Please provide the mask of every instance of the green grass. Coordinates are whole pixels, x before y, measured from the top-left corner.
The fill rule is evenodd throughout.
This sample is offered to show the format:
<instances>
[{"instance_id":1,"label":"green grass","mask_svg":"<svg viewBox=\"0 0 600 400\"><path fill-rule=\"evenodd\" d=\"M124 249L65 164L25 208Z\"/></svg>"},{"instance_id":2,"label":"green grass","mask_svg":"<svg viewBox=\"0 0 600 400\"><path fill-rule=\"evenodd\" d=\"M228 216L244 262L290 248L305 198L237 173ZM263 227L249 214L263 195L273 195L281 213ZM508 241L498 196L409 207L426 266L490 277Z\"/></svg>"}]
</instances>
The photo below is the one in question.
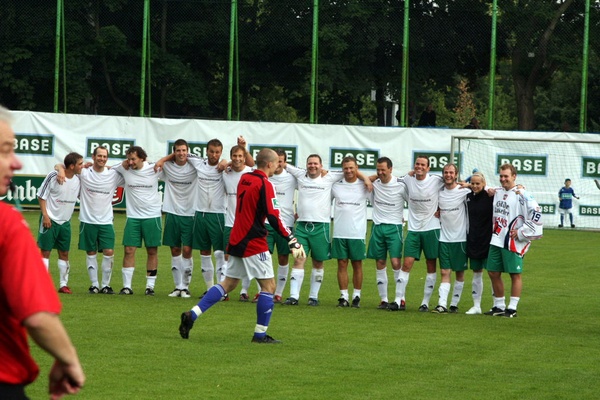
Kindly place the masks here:
<instances>
[{"instance_id":1,"label":"green grass","mask_svg":"<svg viewBox=\"0 0 600 400\"><path fill-rule=\"evenodd\" d=\"M145 275L145 252L140 249L134 280L134 296L87 295L89 281L84 266L84 253L77 250L77 237L72 242L70 286L74 295L61 295L63 306L62 318L77 348L87 376L87 382L79 397L87 399L170 399L179 398L206 399L228 398L245 399L497 399L595 399L600 383L598 357L600 349L597 291L600 280L599 233L567 230L547 230L543 239L534 243L525 260L524 287L517 320L480 316L423 314L416 311L421 300L425 270L423 261L416 263L408 287L406 312L392 313L375 309L379 301L375 285L374 262L366 260L361 309L340 309L335 307L338 296L335 261L328 261L318 309L306 306L309 278L306 274L300 307L277 306L268 332L285 343L275 346L251 345L250 341L255 321L255 305L237 302L237 290L229 302L217 304L196 323L188 341L180 339L177 329L181 312L193 306L205 288L200 274L196 273L191 289L194 297L187 299L166 297L173 287L169 265L170 253L166 246L159 249L159 271L155 297L144 297ZM41 367L41 377L26 390L32 399L45 398L51 358L33 344L33 352ZM123 251L117 246L112 285L117 291L122 285L120 269ZM462 313L472 305L469 272L460 306ZM491 290L486 277L483 308L491 307ZM118 242L122 238L123 217L117 214L115 223ZM38 213L28 212L25 216L33 228L37 223ZM56 255L52 252L51 271L57 284ZM195 267L199 270L199 255L195 252ZM75 215L73 232L76 236L78 223ZM435 290L431 303L438 301Z\"/></svg>"}]
</instances>

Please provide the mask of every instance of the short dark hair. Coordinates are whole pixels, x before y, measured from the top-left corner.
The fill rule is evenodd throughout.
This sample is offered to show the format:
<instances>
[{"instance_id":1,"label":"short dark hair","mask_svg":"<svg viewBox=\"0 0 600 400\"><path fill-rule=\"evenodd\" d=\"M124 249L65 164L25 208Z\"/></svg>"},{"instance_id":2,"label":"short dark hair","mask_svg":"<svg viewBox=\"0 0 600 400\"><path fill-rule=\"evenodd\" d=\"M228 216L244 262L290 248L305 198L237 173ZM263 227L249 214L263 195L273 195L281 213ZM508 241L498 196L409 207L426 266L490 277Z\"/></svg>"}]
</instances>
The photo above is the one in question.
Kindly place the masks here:
<instances>
[{"instance_id":1,"label":"short dark hair","mask_svg":"<svg viewBox=\"0 0 600 400\"><path fill-rule=\"evenodd\" d=\"M354 162L357 167L358 167L358 164L356 158L352 156L345 156L342 160L342 165L348 162Z\"/></svg>"},{"instance_id":2,"label":"short dark hair","mask_svg":"<svg viewBox=\"0 0 600 400\"><path fill-rule=\"evenodd\" d=\"M509 163L506 163L500 166L500 170L504 170L509 169L511 172L511 174L516 176L517 174L516 168L513 165Z\"/></svg>"},{"instance_id":3,"label":"short dark hair","mask_svg":"<svg viewBox=\"0 0 600 400\"><path fill-rule=\"evenodd\" d=\"M222 142L218 139L214 138L216 139L211 139L207 144L207 146L219 147L223 148L223 146Z\"/></svg>"},{"instance_id":4,"label":"short dark hair","mask_svg":"<svg viewBox=\"0 0 600 400\"><path fill-rule=\"evenodd\" d=\"M186 140L182 139L178 139L174 142L173 147L173 151L177 147L184 145L189 149L189 146Z\"/></svg>"},{"instance_id":5,"label":"short dark hair","mask_svg":"<svg viewBox=\"0 0 600 400\"><path fill-rule=\"evenodd\" d=\"M393 166L392 160L390 158L386 157L381 157L377 159L377 163L386 163L386 164L388 168L392 168Z\"/></svg>"},{"instance_id":6,"label":"short dark hair","mask_svg":"<svg viewBox=\"0 0 600 400\"><path fill-rule=\"evenodd\" d=\"M147 154L143 148L139 146L132 146L126 151L126 155L130 155L134 153L136 153L138 158L143 159L141 160L145 161L147 157Z\"/></svg>"},{"instance_id":7,"label":"short dark hair","mask_svg":"<svg viewBox=\"0 0 600 400\"><path fill-rule=\"evenodd\" d=\"M428 157L424 155L417 155L415 159L415 161L420 158L426 159L427 161L427 166L431 165L430 164L430 162Z\"/></svg>"},{"instance_id":8,"label":"short dark hair","mask_svg":"<svg viewBox=\"0 0 600 400\"><path fill-rule=\"evenodd\" d=\"M318 158L320 163L321 164L322 164L322 160L320 156L317 154L311 154L307 157L307 161L308 163L308 159L313 158Z\"/></svg>"},{"instance_id":9,"label":"short dark hair","mask_svg":"<svg viewBox=\"0 0 600 400\"><path fill-rule=\"evenodd\" d=\"M244 154L244 155L246 154L246 150L245 147L238 145L236 145L232 147L230 151L230 157L232 157L234 153L235 153L241 150Z\"/></svg>"},{"instance_id":10,"label":"short dark hair","mask_svg":"<svg viewBox=\"0 0 600 400\"><path fill-rule=\"evenodd\" d=\"M79 160L83 159L83 156L78 153L74 152L70 152L72 153L67 154L64 159L64 164L65 168L69 168L69 166L74 165L76 165Z\"/></svg>"},{"instance_id":11,"label":"short dark hair","mask_svg":"<svg viewBox=\"0 0 600 400\"><path fill-rule=\"evenodd\" d=\"M93 156L96 156L97 155L97 151L98 149L102 149L107 151L107 156L109 152L107 147L102 145L97 147L96 147L93 152Z\"/></svg>"}]
</instances>

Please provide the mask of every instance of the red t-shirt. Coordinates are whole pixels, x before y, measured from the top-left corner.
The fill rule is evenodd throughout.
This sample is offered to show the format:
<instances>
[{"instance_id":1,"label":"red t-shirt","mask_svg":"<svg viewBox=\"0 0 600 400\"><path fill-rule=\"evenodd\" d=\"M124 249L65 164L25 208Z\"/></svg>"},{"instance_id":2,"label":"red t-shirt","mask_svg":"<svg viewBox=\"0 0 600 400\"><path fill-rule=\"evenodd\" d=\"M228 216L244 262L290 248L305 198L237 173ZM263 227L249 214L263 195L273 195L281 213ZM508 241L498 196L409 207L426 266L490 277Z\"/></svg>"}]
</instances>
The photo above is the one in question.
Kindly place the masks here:
<instances>
[{"instance_id":1,"label":"red t-shirt","mask_svg":"<svg viewBox=\"0 0 600 400\"><path fill-rule=\"evenodd\" d=\"M5 203L0 202L0 382L10 384L28 384L35 380L40 371L30 354L26 330L21 323L28 317L39 312L60 313L61 305L51 278L42 261L41 256L27 224L19 212Z\"/></svg>"},{"instance_id":2,"label":"red t-shirt","mask_svg":"<svg viewBox=\"0 0 600 400\"><path fill-rule=\"evenodd\" d=\"M287 239L292 233L285 225L281 218L274 187L263 171L256 170L241 176L237 189L237 202L235 218L228 246L228 254L239 257L246 257L269 251L266 238L267 232L265 225L266 218L272 227L281 235Z\"/></svg>"}]
</instances>

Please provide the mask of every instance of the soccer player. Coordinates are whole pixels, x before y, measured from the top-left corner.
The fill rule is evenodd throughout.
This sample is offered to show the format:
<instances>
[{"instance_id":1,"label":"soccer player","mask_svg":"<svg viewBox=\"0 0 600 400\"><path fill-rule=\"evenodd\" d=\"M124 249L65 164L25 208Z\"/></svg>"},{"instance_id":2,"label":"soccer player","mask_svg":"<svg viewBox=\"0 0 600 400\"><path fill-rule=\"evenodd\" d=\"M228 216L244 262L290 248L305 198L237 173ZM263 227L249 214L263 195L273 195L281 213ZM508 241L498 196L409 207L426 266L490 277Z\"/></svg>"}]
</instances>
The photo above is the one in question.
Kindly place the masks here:
<instances>
[{"instance_id":1,"label":"soccer player","mask_svg":"<svg viewBox=\"0 0 600 400\"><path fill-rule=\"evenodd\" d=\"M419 312L429 312L428 304L436 282L436 261L438 257L440 226L439 219L435 217L438 207L438 200L439 190L443 187L444 183L442 176L429 174L430 167L429 160L426 156L418 156L415 161L413 176L407 175L403 179L408 191L408 232L404 245L404 261L397 281L399 285L397 289L396 297L404 298L410 272L416 260L420 259L421 251L426 256L427 274L424 287L424 296L419 308Z\"/></svg>"},{"instance_id":2,"label":"soccer player","mask_svg":"<svg viewBox=\"0 0 600 400\"><path fill-rule=\"evenodd\" d=\"M573 205L571 200L574 198L579 199L579 197L575 195L574 189L571 186L571 179L567 178L564 183L565 186L560 189L558 193L559 205L560 221L559 228L563 228L565 214L568 214L571 226L571 228L575 228L572 210Z\"/></svg>"},{"instance_id":3,"label":"soccer player","mask_svg":"<svg viewBox=\"0 0 600 400\"><path fill-rule=\"evenodd\" d=\"M398 296L393 302L388 303L388 281L386 267L386 261L388 253L392 267L396 284L396 291L398 291L403 243L403 220L404 202L406 198L406 187L402 180L393 175L392 162L388 157L380 157L376 163L377 178L373 183L373 191L371 197L373 223L366 257L376 260L376 282L381 302L377 309L396 311L405 309L405 300Z\"/></svg>"},{"instance_id":4,"label":"soccer player","mask_svg":"<svg viewBox=\"0 0 600 400\"><path fill-rule=\"evenodd\" d=\"M114 232L112 203L116 187L125 185L121 175L114 170L106 167L108 159L108 149L102 145L94 149L92 156L93 163L91 168L83 168L79 176L81 184L79 221L80 219L80 231L78 249L86 252L86 266L91 283L89 293L115 294L110 284L113 269L114 257L115 231ZM102 285L98 281L98 268L97 253L100 249L103 255L101 264L102 274ZM64 165L57 165L59 173L59 182L65 174Z\"/></svg>"},{"instance_id":5,"label":"soccer player","mask_svg":"<svg viewBox=\"0 0 600 400\"><path fill-rule=\"evenodd\" d=\"M257 166L256 170L241 177L238 188L236 215L227 250L230 255L224 280L210 288L200 302L189 311L182 313L179 331L181 337L187 339L196 319L219 301L227 293L234 289L242 278L257 279L261 287L260 296L257 303L257 318L252 343L276 344L281 342L266 334L273 310L273 294L275 286L272 262L266 240L267 232L265 226L265 218L277 232L288 239L288 244L295 258L305 256L303 249L280 218L274 186L268 180L278 166L278 156L273 150L265 148L258 153L256 162Z\"/></svg>"},{"instance_id":6,"label":"soccer player","mask_svg":"<svg viewBox=\"0 0 600 400\"><path fill-rule=\"evenodd\" d=\"M483 290L483 269L486 267L492 233L493 201L494 196L485 190L486 182L484 175L479 172L475 172L471 177L470 185L471 193L467 194L468 229L467 236L467 256L469 260L469 267L473 270L472 287L472 296L474 305L465 313L471 315L482 314L481 305L481 301Z\"/></svg>"},{"instance_id":7,"label":"soccer player","mask_svg":"<svg viewBox=\"0 0 600 400\"><path fill-rule=\"evenodd\" d=\"M362 181L358 179L358 165L356 159L350 155L342 160L343 179L335 183L332 188L332 196L334 200L334 222L333 233L332 256L337 259L338 265L337 275L340 292L340 296L337 307L349 307L349 291L348 260L351 261L353 272L353 291L351 304L353 308L360 308L361 293L363 277L362 263L366 256L366 248L365 239L367 224L367 201L369 193Z\"/></svg>"},{"instance_id":8,"label":"soccer player","mask_svg":"<svg viewBox=\"0 0 600 400\"><path fill-rule=\"evenodd\" d=\"M276 150L279 160L273 176L268 179L274 184L281 217L288 228L293 232L293 228L295 220L294 203L294 198L297 185L296 178L285 170L287 164L285 151L281 149ZM270 251L272 255L277 247L278 263L276 287L274 295L274 303L281 303L284 289L288 279L290 249L285 239L276 233L267 220L266 225L268 233L267 240Z\"/></svg>"},{"instance_id":9,"label":"soccer player","mask_svg":"<svg viewBox=\"0 0 600 400\"><path fill-rule=\"evenodd\" d=\"M223 174L223 183L226 196L226 206L224 235L223 239L224 243L228 243L234 223L236 212L237 194L239 181L242 175L253 170L252 168L245 165L246 155L246 148L239 145L231 147L230 153L231 165ZM243 302L249 302L248 290L251 282L245 277L242 281L242 287L240 293L239 300ZM221 271L221 273L217 280L220 282L225 278L225 271ZM229 255L225 253L225 260L228 261Z\"/></svg>"},{"instance_id":10,"label":"soccer player","mask_svg":"<svg viewBox=\"0 0 600 400\"><path fill-rule=\"evenodd\" d=\"M541 239L543 232L541 209L533 197L515 184L517 173L514 166L507 163L500 166L500 183L502 187L497 189L494 196L493 230L487 265L488 274L491 280L494 296L494 306L486 315L502 316L512 318L517 317L517 308L522 288L523 255L528 251L532 240ZM505 304L504 284L501 276L503 272L511 274L511 293L508 308Z\"/></svg>"},{"instance_id":11,"label":"soccer player","mask_svg":"<svg viewBox=\"0 0 600 400\"><path fill-rule=\"evenodd\" d=\"M334 183L343 177L343 172L330 172L322 177L322 161L320 155L312 154L307 157L306 170L300 169L290 165L286 165L286 170L296 178L298 186L297 218L295 233L299 243L304 246L307 256L311 254L313 267L311 275L310 290L308 304L312 306L319 306L318 295L324 274L324 261L331 258L330 244L331 190ZM285 300L284 305L297 305L304 277L305 258L297 258L294 263L290 277L290 297Z\"/></svg>"},{"instance_id":12,"label":"soccer player","mask_svg":"<svg viewBox=\"0 0 600 400\"><path fill-rule=\"evenodd\" d=\"M147 152L139 146L132 146L126 151L127 160L113 168L124 177L125 184L126 212L127 218L123 237L124 253L122 273L123 287L119 294L124 295L133 295L132 280L135 267L135 255L137 248L142 247L142 240L145 245L147 254L146 269L146 284L145 295L154 297L154 289L157 276L158 258L158 248L161 244L162 229L161 198L158 189L158 180L163 178L163 172L155 172L153 163L147 162Z\"/></svg>"},{"instance_id":13,"label":"soccer player","mask_svg":"<svg viewBox=\"0 0 600 400\"><path fill-rule=\"evenodd\" d=\"M431 311L435 313L457 313L464 285L464 272L467 268L466 242L467 238L467 212L465 200L467 196L471 191L458 185L457 180L458 171L455 164L446 164L443 169L444 188L439 192L439 216L441 228L439 242L439 254L441 274L441 282L439 288L439 298L438 305ZM450 291L452 270L455 274L455 279L451 303L448 310L447 306L448 296Z\"/></svg>"},{"instance_id":14,"label":"soccer player","mask_svg":"<svg viewBox=\"0 0 600 400\"><path fill-rule=\"evenodd\" d=\"M193 271L192 243L193 237L194 211L194 203L197 192L197 169L187 161L189 150L188 142L183 139L179 139L174 142L174 152L175 160L161 163L164 174L165 185L163 205L162 209L165 215L165 220L163 236L163 244L170 247L171 255L171 268L175 287L168 297L178 297L187 298L191 296L189 289ZM155 170L159 168L155 164Z\"/></svg>"},{"instance_id":15,"label":"soccer player","mask_svg":"<svg viewBox=\"0 0 600 400\"><path fill-rule=\"evenodd\" d=\"M68 286L69 272L70 268L69 261L69 253L71 238L71 226L70 221L75 205L80 193L80 182L79 175L83 167L83 158L80 154L73 152L64 157L65 175L65 182L61 185L57 180L58 173L54 170L47 175L38 190L37 195L41 213L38 236L38 245L41 251L43 262L48 270L49 264L49 258L53 248L57 249L58 253L59 285L59 293L72 294L71 290Z\"/></svg>"},{"instance_id":16,"label":"soccer player","mask_svg":"<svg viewBox=\"0 0 600 400\"><path fill-rule=\"evenodd\" d=\"M0 202L0 318L0 393L0 399L26 399L25 386L33 382L39 374L39 368L31 355L28 335L45 351L54 359L49 375L48 391L52 399L61 398L65 395L78 393L85 383L85 376L76 350L58 316L62 308L50 276L37 250L28 226L22 216L10 205ZM0 106L0 196L5 196L15 171L23 168L14 151L15 136L9 124L11 118L8 111Z\"/></svg>"}]
</instances>

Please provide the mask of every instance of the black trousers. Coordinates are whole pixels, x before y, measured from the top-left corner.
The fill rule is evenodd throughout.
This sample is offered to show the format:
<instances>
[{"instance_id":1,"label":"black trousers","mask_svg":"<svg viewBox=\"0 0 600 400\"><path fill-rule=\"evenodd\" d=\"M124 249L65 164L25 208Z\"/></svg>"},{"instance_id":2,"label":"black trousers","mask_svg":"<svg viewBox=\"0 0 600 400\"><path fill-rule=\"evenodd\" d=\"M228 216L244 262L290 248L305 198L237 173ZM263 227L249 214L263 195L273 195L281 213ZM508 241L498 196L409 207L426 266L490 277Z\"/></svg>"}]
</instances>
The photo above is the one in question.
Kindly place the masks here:
<instances>
[{"instance_id":1,"label":"black trousers","mask_svg":"<svg viewBox=\"0 0 600 400\"><path fill-rule=\"evenodd\" d=\"M29 400L25 393L25 385L18 385L8 384L0 382L0 399L5 400Z\"/></svg>"}]
</instances>

